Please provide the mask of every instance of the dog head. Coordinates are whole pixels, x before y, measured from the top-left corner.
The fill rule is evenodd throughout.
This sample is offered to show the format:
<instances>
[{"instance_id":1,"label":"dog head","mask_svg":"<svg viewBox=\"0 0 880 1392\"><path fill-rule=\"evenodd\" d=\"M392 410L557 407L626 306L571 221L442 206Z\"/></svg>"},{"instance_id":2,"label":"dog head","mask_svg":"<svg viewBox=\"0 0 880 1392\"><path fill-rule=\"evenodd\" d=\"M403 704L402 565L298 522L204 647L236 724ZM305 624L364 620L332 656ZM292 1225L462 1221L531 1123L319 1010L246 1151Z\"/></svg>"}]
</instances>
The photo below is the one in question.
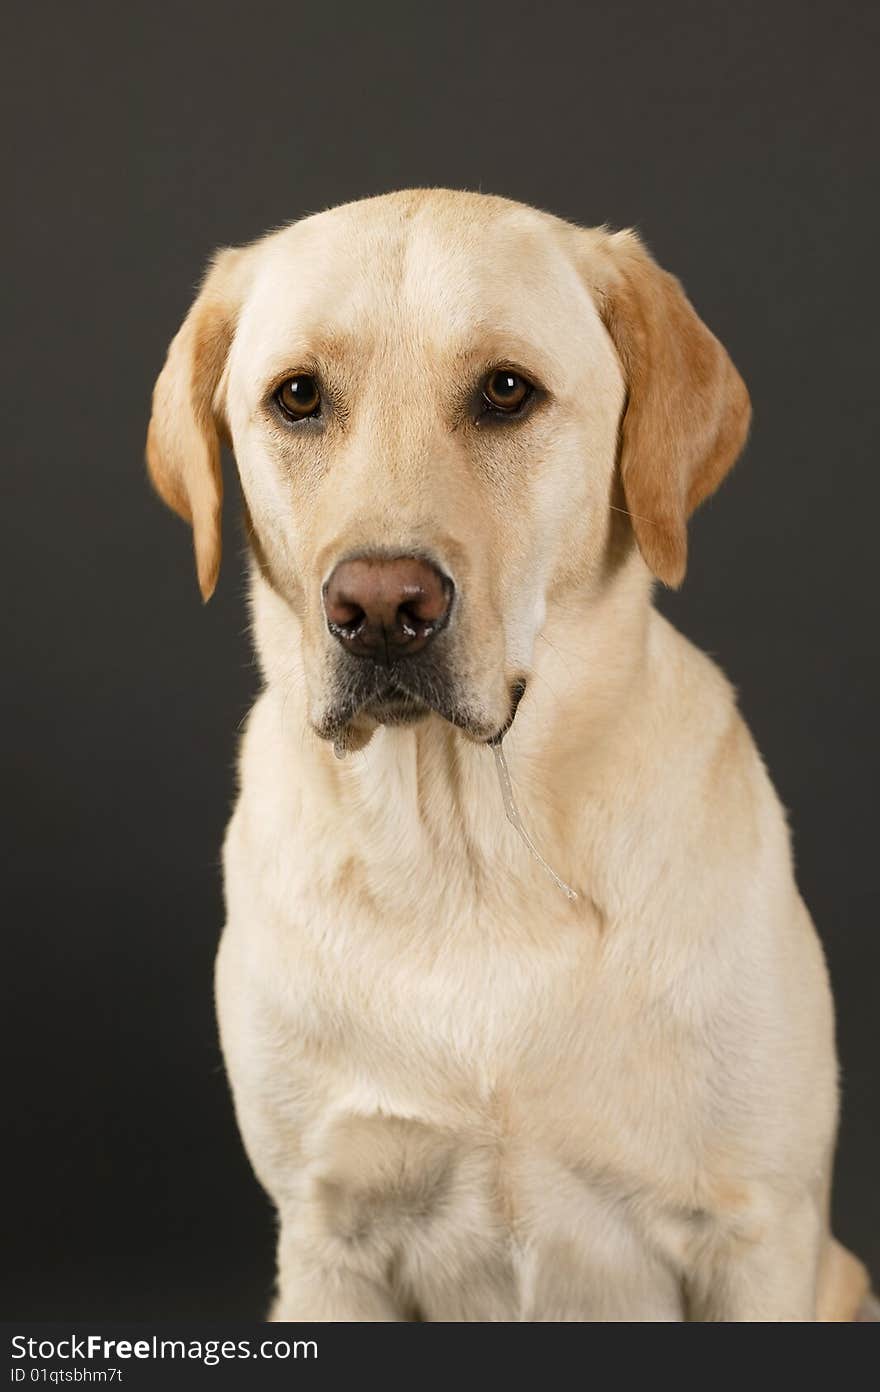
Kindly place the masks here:
<instances>
[{"instance_id":1,"label":"dog head","mask_svg":"<svg viewBox=\"0 0 880 1392\"><path fill-rule=\"evenodd\" d=\"M749 422L749 396L728 355L693 310L678 282L658 267L632 232L585 230L518 204L482 195L431 190L388 195L330 210L215 258L156 384L147 451L150 473L161 496L192 524L198 577L206 600L214 589L220 561L221 441L230 442L238 465L254 554L263 578L282 599L302 655L311 724L323 738L362 743L377 723L405 723L435 711L479 741L498 740L513 718L548 605L577 593L587 599L621 557L615 507L627 514L624 563L644 564L663 582L677 587L685 574L688 516L717 486L742 448Z\"/></svg>"}]
</instances>

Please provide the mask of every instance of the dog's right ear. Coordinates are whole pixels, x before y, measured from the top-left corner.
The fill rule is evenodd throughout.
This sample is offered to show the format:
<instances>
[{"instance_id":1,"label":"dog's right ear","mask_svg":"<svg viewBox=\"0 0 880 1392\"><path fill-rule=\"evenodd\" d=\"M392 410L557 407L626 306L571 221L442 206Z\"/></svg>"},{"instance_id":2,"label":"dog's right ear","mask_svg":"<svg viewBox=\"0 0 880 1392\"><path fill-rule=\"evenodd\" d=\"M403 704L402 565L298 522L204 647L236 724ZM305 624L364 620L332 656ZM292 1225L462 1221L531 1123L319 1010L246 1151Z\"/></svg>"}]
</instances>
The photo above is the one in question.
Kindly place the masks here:
<instances>
[{"instance_id":1,"label":"dog's right ear","mask_svg":"<svg viewBox=\"0 0 880 1392\"><path fill-rule=\"evenodd\" d=\"M247 249L227 249L214 256L199 294L169 348L166 361L155 385L146 449L148 472L162 500L192 525L197 574L203 599L207 601L215 589L221 557L221 517L222 501L221 440L226 437L224 372L243 296Z\"/></svg>"}]
</instances>

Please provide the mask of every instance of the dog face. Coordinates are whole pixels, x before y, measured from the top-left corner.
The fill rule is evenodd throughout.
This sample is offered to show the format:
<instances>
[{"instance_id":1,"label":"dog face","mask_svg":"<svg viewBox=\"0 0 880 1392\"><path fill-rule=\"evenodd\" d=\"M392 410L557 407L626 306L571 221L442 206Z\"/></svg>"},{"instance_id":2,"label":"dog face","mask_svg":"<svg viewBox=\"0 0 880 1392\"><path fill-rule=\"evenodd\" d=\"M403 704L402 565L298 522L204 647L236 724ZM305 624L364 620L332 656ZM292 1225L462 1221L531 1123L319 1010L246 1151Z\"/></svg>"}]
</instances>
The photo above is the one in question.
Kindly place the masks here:
<instances>
[{"instance_id":1,"label":"dog face","mask_svg":"<svg viewBox=\"0 0 880 1392\"><path fill-rule=\"evenodd\" d=\"M207 598L219 566L220 438L229 438L237 461L255 554L265 579L284 600L302 653L311 724L322 737L361 744L377 723L406 723L434 710L481 742L499 739L514 715L548 605L576 597L585 605L612 565L615 498L626 513L645 562L666 583L679 584L685 567L687 515L719 482L741 447L748 424L748 396L730 361L672 280L656 267L631 233L587 232L520 205L480 195L422 191L368 200L323 213L216 259L158 380L147 448L151 474L164 498L193 523L199 580Z\"/></svg>"}]
</instances>

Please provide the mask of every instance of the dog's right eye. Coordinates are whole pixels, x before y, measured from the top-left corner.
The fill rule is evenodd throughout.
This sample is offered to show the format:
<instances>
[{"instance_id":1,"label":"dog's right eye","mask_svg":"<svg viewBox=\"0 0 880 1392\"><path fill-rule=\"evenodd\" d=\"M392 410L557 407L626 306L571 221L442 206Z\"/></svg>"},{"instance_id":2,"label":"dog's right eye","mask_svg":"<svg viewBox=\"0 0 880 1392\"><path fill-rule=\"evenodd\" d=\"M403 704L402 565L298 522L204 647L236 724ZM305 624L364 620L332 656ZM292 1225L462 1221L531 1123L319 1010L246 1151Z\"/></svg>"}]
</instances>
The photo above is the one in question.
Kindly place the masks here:
<instances>
[{"instance_id":1,"label":"dog's right eye","mask_svg":"<svg viewBox=\"0 0 880 1392\"><path fill-rule=\"evenodd\" d=\"M491 372L482 387L482 396L485 412L497 415L513 415L518 413L532 396L534 389L531 383L520 374L511 369L501 368Z\"/></svg>"},{"instance_id":2,"label":"dog's right eye","mask_svg":"<svg viewBox=\"0 0 880 1392\"><path fill-rule=\"evenodd\" d=\"M299 374L284 381L274 393L275 399L281 411L288 419L299 420L319 414L321 402L320 392L316 379L308 374Z\"/></svg>"}]
</instances>

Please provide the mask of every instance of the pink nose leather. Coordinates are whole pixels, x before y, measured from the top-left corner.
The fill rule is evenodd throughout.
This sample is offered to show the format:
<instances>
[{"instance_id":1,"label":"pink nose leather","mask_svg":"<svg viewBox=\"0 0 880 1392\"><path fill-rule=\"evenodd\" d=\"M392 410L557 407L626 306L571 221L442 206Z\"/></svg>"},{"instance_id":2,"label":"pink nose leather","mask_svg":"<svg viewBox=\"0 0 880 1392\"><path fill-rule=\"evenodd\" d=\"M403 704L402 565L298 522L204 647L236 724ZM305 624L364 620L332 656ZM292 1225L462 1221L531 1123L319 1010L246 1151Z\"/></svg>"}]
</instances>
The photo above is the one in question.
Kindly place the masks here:
<instances>
[{"instance_id":1,"label":"pink nose leather","mask_svg":"<svg viewBox=\"0 0 880 1392\"><path fill-rule=\"evenodd\" d=\"M328 628L345 649L358 656L387 661L421 651L444 625L448 617L452 598L452 582L428 561L411 555L391 558L362 558L341 562L334 570L324 588L324 605Z\"/></svg>"}]
</instances>

